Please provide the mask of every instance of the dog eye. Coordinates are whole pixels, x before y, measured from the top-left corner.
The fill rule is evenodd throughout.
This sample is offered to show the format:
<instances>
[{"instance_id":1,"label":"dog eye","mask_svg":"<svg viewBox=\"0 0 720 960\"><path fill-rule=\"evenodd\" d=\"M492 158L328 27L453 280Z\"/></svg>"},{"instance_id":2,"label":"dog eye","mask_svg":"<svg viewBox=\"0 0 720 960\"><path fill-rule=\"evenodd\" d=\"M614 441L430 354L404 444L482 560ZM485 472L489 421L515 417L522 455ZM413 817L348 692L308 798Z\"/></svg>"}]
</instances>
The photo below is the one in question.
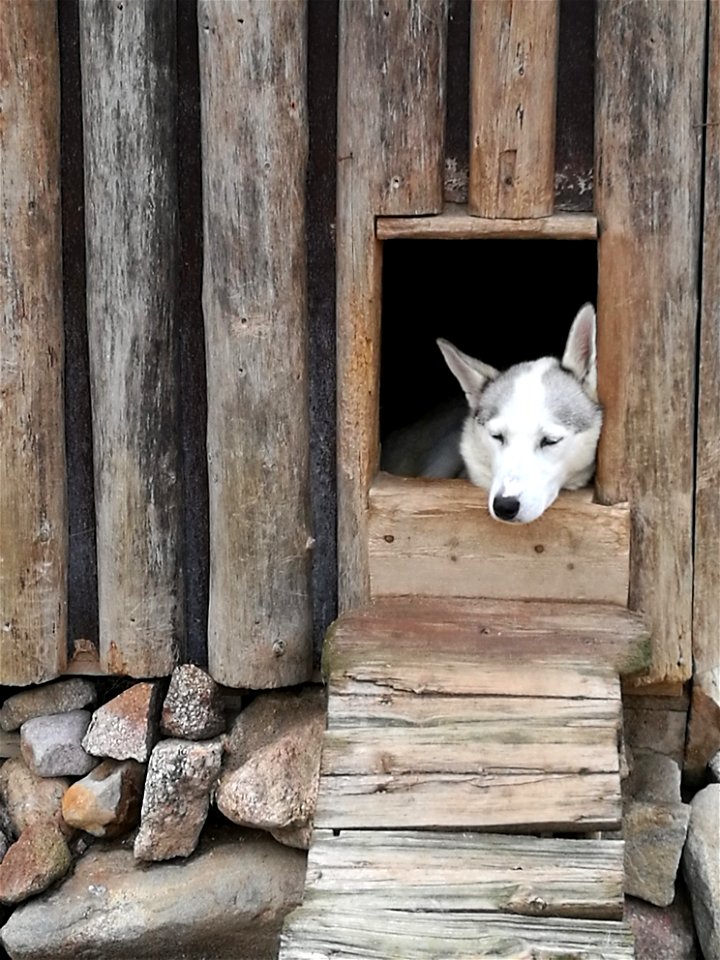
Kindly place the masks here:
<instances>
[{"instance_id":1,"label":"dog eye","mask_svg":"<svg viewBox=\"0 0 720 960\"><path fill-rule=\"evenodd\" d=\"M559 443L561 438L542 437L540 443L540 448L544 447L551 446L555 445Z\"/></svg>"},{"instance_id":2,"label":"dog eye","mask_svg":"<svg viewBox=\"0 0 720 960\"><path fill-rule=\"evenodd\" d=\"M494 433L496 434L491 434L491 438L496 441L501 445L505 444L505 439L504 434L500 433Z\"/></svg>"}]
</instances>

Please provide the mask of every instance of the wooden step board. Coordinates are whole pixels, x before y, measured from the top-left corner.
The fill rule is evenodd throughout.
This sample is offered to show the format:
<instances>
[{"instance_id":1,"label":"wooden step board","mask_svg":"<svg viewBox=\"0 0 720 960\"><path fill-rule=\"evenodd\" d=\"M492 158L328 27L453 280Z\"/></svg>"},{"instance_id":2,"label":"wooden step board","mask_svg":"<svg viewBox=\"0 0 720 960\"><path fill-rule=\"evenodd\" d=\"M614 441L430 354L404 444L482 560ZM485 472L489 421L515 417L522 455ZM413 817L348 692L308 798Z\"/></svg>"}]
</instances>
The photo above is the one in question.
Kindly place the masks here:
<instances>
[{"instance_id":1,"label":"wooden step board","mask_svg":"<svg viewBox=\"0 0 720 960\"><path fill-rule=\"evenodd\" d=\"M460 912L436 913L415 913L399 909L379 908L370 912L361 908L332 901L309 904L290 915L281 938L280 960L324 960L346 958L357 960L502 960L634 960L633 935L627 925L620 921L589 921L574 919L548 919Z\"/></svg>"},{"instance_id":2,"label":"wooden step board","mask_svg":"<svg viewBox=\"0 0 720 960\"><path fill-rule=\"evenodd\" d=\"M413 912L461 912L476 911L550 917L579 917L587 919L621 919L623 908L623 842L619 840L596 840L440 831L316 831L308 859L305 904L318 904L332 897L346 909L353 906L365 911L391 907Z\"/></svg>"},{"instance_id":3,"label":"wooden step board","mask_svg":"<svg viewBox=\"0 0 720 960\"><path fill-rule=\"evenodd\" d=\"M378 601L339 620L325 644L324 669L329 692L328 717L305 903L286 921L281 960L340 958L578 958L632 958L632 939L622 921L622 840L593 841L572 836L595 829L614 830L620 826L619 742L621 718L619 673L639 672L648 660L647 632L638 617L612 605L523 602L395 599ZM536 836L548 831L564 834L562 838Z\"/></svg>"}]
</instances>

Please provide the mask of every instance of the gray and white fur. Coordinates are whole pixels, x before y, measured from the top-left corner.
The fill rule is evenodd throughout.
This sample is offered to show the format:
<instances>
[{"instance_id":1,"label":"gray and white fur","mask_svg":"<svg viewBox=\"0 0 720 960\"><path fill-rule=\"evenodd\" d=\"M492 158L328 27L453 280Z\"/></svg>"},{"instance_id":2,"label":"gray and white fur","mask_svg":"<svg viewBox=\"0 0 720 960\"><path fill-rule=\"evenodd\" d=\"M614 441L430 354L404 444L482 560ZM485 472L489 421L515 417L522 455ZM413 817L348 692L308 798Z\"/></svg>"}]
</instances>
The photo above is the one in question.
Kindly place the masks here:
<instances>
[{"instance_id":1,"label":"gray and white fur","mask_svg":"<svg viewBox=\"0 0 720 960\"><path fill-rule=\"evenodd\" d=\"M467 406L455 404L441 408L429 418L393 434L383 446L382 469L403 475L434 477L468 476L471 482L489 492L489 511L495 519L526 524L538 518L564 489L576 489L588 484L593 475L603 413L597 399L596 321L594 308L588 303L579 310L570 329L562 361L549 356L515 365L503 372L465 354L443 338L437 341L447 363L464 391Z\"/></svg>"}]
</instances>

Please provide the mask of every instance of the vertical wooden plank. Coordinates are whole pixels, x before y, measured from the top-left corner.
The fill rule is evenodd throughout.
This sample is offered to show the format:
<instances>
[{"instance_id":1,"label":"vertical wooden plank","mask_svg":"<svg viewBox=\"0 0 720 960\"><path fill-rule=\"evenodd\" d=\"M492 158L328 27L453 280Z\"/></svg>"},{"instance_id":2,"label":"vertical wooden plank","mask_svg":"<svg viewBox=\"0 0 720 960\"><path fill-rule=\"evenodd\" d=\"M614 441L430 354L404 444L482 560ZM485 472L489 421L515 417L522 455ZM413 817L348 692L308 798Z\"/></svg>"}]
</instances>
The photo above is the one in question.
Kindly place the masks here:
<instances>
[{"instance_id":1,"label":"vertical wooden plank","mask_svg":"<svg viewBox=\"0 0 720 960\"><path fill-rule=\"evenodd\" d=\"M51 679L64 669L66 662L67 523L63 413L63 346L59 166L59 75L57 25L54 5L22 0L0 4L0 76L2 80L2 119L0 129L0 415L0 684L26 684Z\"/></svg>"},{"instance_id":2,"label":"vertical wooden plank","mask_svg":"<svg viewBox=\"0 0 720 960\"><path fill-rule=\"evenodd\" d=\"M708 760L720 747L720 404L717 399L720 380L720 220L717 213L720 208L720 0L710 0L705 169L703 259L701 305L698 425L696 459L695 543L693 641L693 684L687 743L686 768L691 775L702 776Z\"/></svg>"},{"instance_id":3,"label":"vertical wooden plank","mask_svg":"<svg viewBox=\"0 0 720 960\"><path fill-rule=\"evenodd\" d=\"M691 673L691 634L694 377L698 282L705 3L668 4L662 0L598 4L596 99L596 206L600 224L598 319L599 384L606 416L599 454L597 489L602 503L629 499L632 509L630 606L645 612L654 639L653 665L647 681L685 680Z\"/></svg>"},{"instance_id":4,"label":"vertical wooden plank","mask_svg":"<svg viewBox=\"0 0 720 960\"><path fill-rule=\"evenodd\" d=\"M471 91L469 209L472 214L492 218L531 218L551 215L554 203L555 113L558 39L558 0L473 0L471 20Z\"/></svg>"},{"instance_id":5,"label":"vertical wooden plank","mask_svg":"<svg viewBox=\"0 0 720 960\"><path fill-rule=\"evenodd\" d=\"M261 688L295 684L309 678L312 656L310 595L309 450L305 256L304 244L307 137L306 76L306 8L305 1L199 0L204 227L204 273L203 290L208 376L208 444L211 560L208 640L209 670L216 679L228 685Z\"/></svg>"},{"instance_id":6,"label":"vertical wooden plank","mask_svg":"<svg viewBox=\"0 0 720 960\"><path fill-rule=\"evenodd\" d=\"M447 27L446 0L372 0L368 2L347 2L340 4L338 102L338 276L337 285L338 345L338 532L340 609L347 609L369 598L367 493L378 464L378 410L380 347L380 288L381 246L374 238L374 216L438 213L442 206L445 105L445 47Z\"/></svg>"},{"instance_id":7,"label":"vertical wooden plank","mask_svg":"<svg viewBox=\"0 0 720 960\"><path fill-rule=\"evenodd\" d=\"M101 662L108 671L138 676L163 675L172 670L182 629L182 585L179 531L180 491L178 456L175 303L176 269L176 137L175 5L164 0L118 3L88 0L80 4L80 19L86 202L87 312L93 411Z\"/></svg>"}]
</instances>

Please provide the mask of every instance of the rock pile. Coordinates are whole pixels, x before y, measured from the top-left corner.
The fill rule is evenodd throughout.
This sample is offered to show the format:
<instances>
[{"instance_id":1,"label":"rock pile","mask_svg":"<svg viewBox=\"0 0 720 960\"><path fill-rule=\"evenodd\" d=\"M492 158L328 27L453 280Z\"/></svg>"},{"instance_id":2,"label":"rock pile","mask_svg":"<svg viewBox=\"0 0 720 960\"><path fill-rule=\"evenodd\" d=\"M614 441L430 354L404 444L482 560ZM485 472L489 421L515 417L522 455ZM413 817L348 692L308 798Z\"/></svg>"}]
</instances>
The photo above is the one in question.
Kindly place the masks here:
<instances>
[{"instance_id":1,"label":"rock pile","mask_svg":"<svg viewBox=\"0 0 720 960\"><path fill-rule=\"evenodd\" d=\"M138 955L136 947L123 935L114 947L109 946L122 901L126 883L134 885L133 910L142 908L142 896L156 906L159 892L215 869L217 882L202 879L203 892L216 906L201 908L195 890L184 892L166 926L168 938L198 910L204 918L187 938L197 945L197 958L222 958L226 954L207 945L221 936L213 927L215 912L221 907L236 915L247 897L247 916L262 914L268 923L253 926L255 937L276 939L285 913L300 900L315 802L325 710L321 688L260 693L228 724L222 692L207 673L192 664L175 669L166 692L161 681L138 682L92 710L98 696L94 684L86 680L61 680L8 697L0 711L0 729L19 732L19 755L0 762L0 924L7 908L15 908L0 932L0 940L12 959L37 960L48 954L40 935L30 936L30 929L55 931L52 957L76 956L78 942L97 943L97 957ZM77 899L86 873L103 879L87 883L76 915L63 906L71 890ZM213 839L201 839L208 815L215 806L227 819L223 830L214 814ZM275 882L278 893L261 902L260 888ZM249 858L241 866L225 848L229 844ZM222 924L226 937L237 934L237 922ZM184 956L195 957L194 948L183 941ZM274 955L272 951L247 954L248 959ZM158 947L158 956L172 954L173 948ZM76 863L74 876L57 885ZM174 878L181 863L185 880ZM155 879L153 870L171 870ZM231 956L242 958L235 942ZM155 863L149 874L141 863ZM233 886L242 874L243 889Z\"/></svg>"},{"instance_id":2,"label":"rock pile","mask_svg":"<svg viewBox=\"0 0 720 960\"><path fill-rule=\"evenodd\" d=\"M630 898L626 913L636 935L636 956L642 960L720 960L720 783L716 782L697 792L691 802L682 794L682 779L686 734L687 696L669 697L636 694L626 697L624 710L627 775L623 782L623 833L625 841L625 884ZM706 776L717 781L711 763ZM690 908L687 904L683 879L689 894Z\"/></svg>"}]
</instances>

